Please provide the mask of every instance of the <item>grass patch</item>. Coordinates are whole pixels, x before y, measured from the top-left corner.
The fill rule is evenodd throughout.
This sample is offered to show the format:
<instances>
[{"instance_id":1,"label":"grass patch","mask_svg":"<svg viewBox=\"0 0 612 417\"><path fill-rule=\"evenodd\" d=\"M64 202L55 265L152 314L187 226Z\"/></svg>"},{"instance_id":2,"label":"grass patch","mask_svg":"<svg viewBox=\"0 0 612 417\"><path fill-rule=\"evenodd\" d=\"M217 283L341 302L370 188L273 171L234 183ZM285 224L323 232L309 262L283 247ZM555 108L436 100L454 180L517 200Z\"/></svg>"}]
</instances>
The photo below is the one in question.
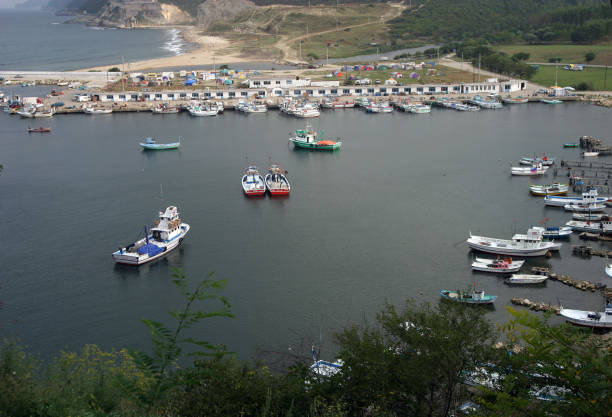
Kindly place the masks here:
<instances>
[{"instance_id":1,"label":"grass patch","mask_svg":"<svg viewBox=\"0 0 612 417\"><path fill-rule=\"evenodd\" d=\"M505 53L512 55L518 52L525 52L530 54L529 62L534 62L547 63L550 58L561 58L563 63L585 63L585 54L589 52L595 53L596 57L590 64L599 65L612 65L612 43L601 43L603 44L589 45L561 44L549 45L505 45L494 48Z\"/></svg>"},{"instance_id":2,"label":"grass patch","mask_svg":"<svg viewBox=\"0 0 612 417\"><path fill-rule=\"evenodd\" d=\"M592 90L599 91L607 90L612 92L612 68L608 69L606 88L604 88L604 80L605 68L588 68L583 71L572 71L564 70L559 65L557 72L558 85L562 87L569 86L575 87L580 83L584 82L592 86ZM553 65L548 66L540 66L540 68L535 74L530 81L548 87L554 85L555 81L555 69Z\"/></svg>"},{"instance_id":3,"label":"grass patch","mask_svg":"<svg viewBox=\"0 0 612 417\"><path fill-rule=\"evenodd\" d=\"M442 66L437 66L433 69L419 70L412 71L408 70L397 70L393 69L389 70L363 71L352 71L344 72L345 77L337 77L327 78L325 72L317 71L309 71L302 74L303 76L307 76L316 81L321 80L339 80L341 85L351 76L362 78L368 78L374 83L376 79L380 80L382 86L385 80L391 78L391 74L397 72L402 74L404 78L397 78L398 85L441 83L474 82L474 73L463 71L458 69ZM414 79L409 76L414 72L419 73L419 79Z\"/></svg>"}]
</instances>

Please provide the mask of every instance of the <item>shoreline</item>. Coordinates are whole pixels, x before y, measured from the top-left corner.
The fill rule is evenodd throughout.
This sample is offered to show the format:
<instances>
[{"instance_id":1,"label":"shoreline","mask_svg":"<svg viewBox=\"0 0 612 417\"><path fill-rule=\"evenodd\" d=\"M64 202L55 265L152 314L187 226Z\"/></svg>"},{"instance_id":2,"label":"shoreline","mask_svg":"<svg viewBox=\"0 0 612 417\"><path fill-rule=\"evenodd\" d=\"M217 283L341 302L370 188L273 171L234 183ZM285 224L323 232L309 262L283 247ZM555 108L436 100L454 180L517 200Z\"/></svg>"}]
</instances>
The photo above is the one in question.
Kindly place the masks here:
<instances>
[{"instance_id":1,"label":"shoreline","mask_svg":"<svg viewBox=\"0 0 612 417\"><path fill-rule=\"evenodd\" d=\"M179 67L220 64L231 64L257 61L262 63L268 60L255 57L246 57L240 54L219 54L222 50L232 46L232 42L225 38L218 36L203 35L199 32L203 30L195 26L149 26L142 28L151 29L176 29L180 31L179 35L185 42L194 46L193 48L182 54L167 57L147 59L133 62L125 63L126 71L138 71L160 69L172 67ZM121 68L125 65L121 63L113 63L105 65L93 67L81 68L70 72L106 71L110 68L115 67ZM268 61L273 64L272 60Z\"/></svg>"}]
</instances>

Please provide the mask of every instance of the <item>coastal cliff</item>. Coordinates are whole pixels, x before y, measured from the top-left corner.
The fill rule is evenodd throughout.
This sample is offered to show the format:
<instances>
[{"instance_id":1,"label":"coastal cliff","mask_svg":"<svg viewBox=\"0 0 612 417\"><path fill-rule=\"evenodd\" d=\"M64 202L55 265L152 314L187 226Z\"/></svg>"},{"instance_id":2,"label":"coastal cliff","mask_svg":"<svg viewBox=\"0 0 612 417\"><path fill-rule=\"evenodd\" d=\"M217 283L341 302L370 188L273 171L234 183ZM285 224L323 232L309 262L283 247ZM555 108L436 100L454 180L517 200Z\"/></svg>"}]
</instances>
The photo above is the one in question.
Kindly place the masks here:
<instances>
[{"instance_id":1,"label":"coastal cliff","mask_svg":"<svg viewBox=\"0 0 612 417\"><path fill-rule=\"evenodd\" d=\"M209 27L214 21L223 20L230 20L242 11L256 7L252 1L248 0L206 0L197 8L197 24L205 28Z\"/></svg>"},{"instance_id":2,"label":"coastal cliff","mask_svg":"<svg viewBox=\"0 0 612 417\"><path fill-rule=\"evenodd\" d=\"M191 15L172 4L160 3L155 0L108 0L100 9L96 14L79 13L72 22L79 23L85 23L89 25L106 27L127 28L167 25L175 25L192 24L196 21Z\"/></svg>"}]
</instances>

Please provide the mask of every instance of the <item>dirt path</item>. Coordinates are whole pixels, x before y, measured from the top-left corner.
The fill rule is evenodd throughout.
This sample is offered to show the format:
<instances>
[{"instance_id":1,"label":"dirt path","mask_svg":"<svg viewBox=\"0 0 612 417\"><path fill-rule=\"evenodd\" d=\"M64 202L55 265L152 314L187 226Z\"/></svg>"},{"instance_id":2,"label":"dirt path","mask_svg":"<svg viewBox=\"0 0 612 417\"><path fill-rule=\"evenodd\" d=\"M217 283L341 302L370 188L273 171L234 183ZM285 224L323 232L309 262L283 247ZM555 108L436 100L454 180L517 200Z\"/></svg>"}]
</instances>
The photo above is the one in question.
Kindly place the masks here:
<instances>
[{"instance_id":1,"label":"dirt path","mask_svg":"<svg viewBox=\"0 0 612 417\"><path fill-rule=\"evenodd\" d=\"M299 58L295 45L298 42L311 37L329 33L333 33L339 31L372 25L377 25L384 24L390 20L400 16L400 14L409 7L403 3L388 3L390 10L380 17L378 22L368 22L354 25L342 26L333 29L306 34L295 37L291 37L286 35L283 36L273 45L282 52L282 56L284 61L295 63L306 63ZM414 10L415 12L428 3L424 3Z\"/></svg>"}]
</instances>

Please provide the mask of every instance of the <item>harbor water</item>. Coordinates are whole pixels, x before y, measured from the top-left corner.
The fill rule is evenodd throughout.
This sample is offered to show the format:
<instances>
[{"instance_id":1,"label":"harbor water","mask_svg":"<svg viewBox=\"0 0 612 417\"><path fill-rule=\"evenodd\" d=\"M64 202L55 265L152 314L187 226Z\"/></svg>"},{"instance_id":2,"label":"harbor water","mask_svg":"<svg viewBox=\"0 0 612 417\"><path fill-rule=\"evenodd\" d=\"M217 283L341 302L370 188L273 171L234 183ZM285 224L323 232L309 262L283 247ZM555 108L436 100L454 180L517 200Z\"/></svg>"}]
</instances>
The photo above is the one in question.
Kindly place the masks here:
<instances>
[{"instance_id":1,"label":"harbor water","mask_svg":"<svg viewBox=\"0 0 612 417\"><path fill-rule=\"evenodd\" d=\"M528 195L528 177L510 177L511 161L543 152L560 159L579 159L580 149L564 149L562 144L587 134L610 141L611 121L609 109L578 103L553 106L533 103L474 113L435 109L429 114L367 114L357 109L326 111L311 126L343 141L342 149L334 153L299 151L287 143L289 133L304 127L304 121L273 112L253 116L229 111L215 117L193 118L184 113L163 116L146 113L99 115L59 115L47 120L26 120L0 113L0 161L5 167L0 176L1 247L0 256L0 336L18 336L32 351L50 354L96 342L103 347L150 348L149 335L140 318L169 322L167 312L183 304L170 276L175 267L183 268L192 286L211 271L229 283L223 293L232 302L235 319L210 319L197 328L199 338L224 344L246 359L258 349L281 351L297 349L301 341L320 343L331 356L333 332L353 323L371 322L386 301L399 305L407 299L437 303L440 289L464 289L474 285L500 297L487 316L500 324L509 318L505 308L515 296L581 309L601 309L601 297L551 281L541 288L507 287L499 277L470 271L471 254L465 242L469 232L506 239L549 217L549 225L563 225L571 216L561 209L545 208L542 199ZM113 264L110 254L120 246L131 243L168 205L178 205L182 220L192 227L182 246L161 260L139 267L124 267ZM278 162L287 170L292 189L290 198L244 198L240 181L246 167L254 163L264 172L272 162ZM553 258L528 259L527 266L550 266L554 272L609 285L604 258L584 259L571 255L571 245L581 242L575 234ZM147 135L165 143L182 136L180 150L146 153L137 145ZM27 134L26 127L51 126L51 134ZM550 174L533 182L568 181ZM594 247L610 245L591 241Z\"/></svg>"}]
</instances>

